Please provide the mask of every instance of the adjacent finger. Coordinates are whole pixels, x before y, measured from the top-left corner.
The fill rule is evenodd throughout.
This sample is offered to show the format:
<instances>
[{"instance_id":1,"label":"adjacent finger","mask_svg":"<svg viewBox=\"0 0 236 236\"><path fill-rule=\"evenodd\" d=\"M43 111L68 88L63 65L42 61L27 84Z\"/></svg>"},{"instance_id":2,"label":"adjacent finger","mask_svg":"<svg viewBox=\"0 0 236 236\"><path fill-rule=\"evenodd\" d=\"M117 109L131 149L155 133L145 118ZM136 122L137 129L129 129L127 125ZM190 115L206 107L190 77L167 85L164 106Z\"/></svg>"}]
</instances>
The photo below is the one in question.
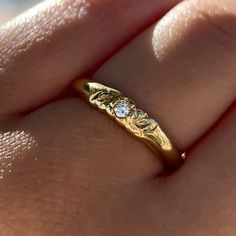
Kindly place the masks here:
<instances>
[{"instance_id":1,"label":"adjacent finger","mask_svg":"<svg viewBox=\"0 0 236 236\"><path fill-rule=\"evenodd\" d=\"M63 1L46 1L5 25L0 30L0 100L1 104L0 111L2 115L11 113L22 112L34 108L47 102L62 92L65 88L76 76L80 76L86 72L95 68L110 55L128 40L153 21L161 16L163 12L175 4L179 0L138 1L130 0L126 1L104 0L65 0Z\"/></svg>"},{"instance_id":2,"label":"adjacent finger","mask_svg":"<svg viewBox=\"0 0 236 236\"><path fill-rule=\"evenodd\" d=\"M95 79L119 89L126 95L134 99L136 103L158 120L160 124L182 151L190 146L208 130L234 101L236 93L236 82L235 78L236 64L234 59L236 51L236 11L225 2L199 1L190 0L181 3L170 11L162 20L139 36L101 68L94 76Z\"/></svg>"}]
</instances>

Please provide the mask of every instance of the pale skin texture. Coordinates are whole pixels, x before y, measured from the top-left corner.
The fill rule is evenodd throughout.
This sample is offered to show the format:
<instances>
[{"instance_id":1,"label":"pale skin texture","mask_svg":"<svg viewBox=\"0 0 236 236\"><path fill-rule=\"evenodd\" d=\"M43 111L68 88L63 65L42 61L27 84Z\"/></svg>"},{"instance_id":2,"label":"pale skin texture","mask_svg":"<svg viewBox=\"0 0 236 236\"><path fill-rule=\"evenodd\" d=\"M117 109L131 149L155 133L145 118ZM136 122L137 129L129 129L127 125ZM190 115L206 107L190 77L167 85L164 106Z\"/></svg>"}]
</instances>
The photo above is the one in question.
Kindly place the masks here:
<instances>
[{"instance_id":1,"label":"pale skin texture","mask_svg":"<svg viewBox=\"0 0 236 236\"><path fill-rule=\"evenodd\" d=\"M199 236L236 236L236 151L235 147L236 133L236 110L235 106L236 84L236 4L234 0L190 0L182 2L177 0L129 0L125 1L105 0L90 0L84 1L67 0L45 2L0 29L0 129L0 162L1 168L0 179L0 223L1 235L36 235L131 236L180 236L184 235ZM92 75L92 78L118 89L131 98L144 110L156 118L179 148L184 151L191 147L186 164L170 177L161 178L156 176L163 168L158 159L141 143L133 138L104 115L92 109L71 92L70 85L75 78Z\"/></svg>"}]
</instances>

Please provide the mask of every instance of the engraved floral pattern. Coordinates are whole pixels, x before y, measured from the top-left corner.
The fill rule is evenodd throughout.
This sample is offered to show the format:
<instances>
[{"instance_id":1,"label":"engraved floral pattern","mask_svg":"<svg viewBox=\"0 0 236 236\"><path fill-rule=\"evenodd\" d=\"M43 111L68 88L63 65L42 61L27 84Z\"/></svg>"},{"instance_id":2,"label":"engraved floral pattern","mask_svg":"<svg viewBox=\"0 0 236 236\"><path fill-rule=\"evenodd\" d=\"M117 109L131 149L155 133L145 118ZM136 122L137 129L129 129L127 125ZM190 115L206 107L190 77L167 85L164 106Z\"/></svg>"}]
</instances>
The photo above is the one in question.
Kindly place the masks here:
<instances>
[{"instance_id":1,"label":"engraved floral pattern","mask_svg":"<svg viewBox=\"0 0 236 236\"><path fill-rule=\"evenodd\" d=\"M169 140L160 128L157 122L148 116L148 114L141 110L137 108L132 100L128 98L123 96L119 91L100 84L98 83L92 82L87 85L88 87L86 88L90 95L89 100L91 104L95 106L99 109L108 113L111 117L115 119L131 133L137 137L141 139L145 139L150 141L156 145L160 146L163 149L168 150L172 148L171 144ZM119 101L126 101L129 105L131 111L128 116L122 119L116 116L114 111L115 105Z\"/></svg>"}]
</instances>

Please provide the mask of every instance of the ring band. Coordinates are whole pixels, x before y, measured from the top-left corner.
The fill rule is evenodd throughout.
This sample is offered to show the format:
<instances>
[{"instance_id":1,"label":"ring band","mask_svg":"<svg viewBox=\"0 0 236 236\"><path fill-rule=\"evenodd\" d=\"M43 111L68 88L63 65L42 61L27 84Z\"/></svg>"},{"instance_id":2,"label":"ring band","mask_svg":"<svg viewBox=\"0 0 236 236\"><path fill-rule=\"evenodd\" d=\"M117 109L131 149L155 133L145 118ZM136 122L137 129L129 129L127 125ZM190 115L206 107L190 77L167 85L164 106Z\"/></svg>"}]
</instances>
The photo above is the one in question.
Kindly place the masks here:
<instances>
[{"instance_id":1,"label":"ring band","mask_svg":"<svg viewBox=\"0 0 236 236\"><path fill-rule=\"evenodd\" d=\"M146 113L136 107L135 103L130 99L123 96L121 92L112 88L108 87L96 82L86 79L79 79L74 83L74 87L79 94L79 96L89 103L91 105L99 110L104 112L116 121L127 130L134 136L145 143L156 155L160 158L167 170L172 172L181 166L184 160L184 156L180 152L170 140L160 127L158 123L153 119L149 117Z\"/></svg>"}]
</instances>

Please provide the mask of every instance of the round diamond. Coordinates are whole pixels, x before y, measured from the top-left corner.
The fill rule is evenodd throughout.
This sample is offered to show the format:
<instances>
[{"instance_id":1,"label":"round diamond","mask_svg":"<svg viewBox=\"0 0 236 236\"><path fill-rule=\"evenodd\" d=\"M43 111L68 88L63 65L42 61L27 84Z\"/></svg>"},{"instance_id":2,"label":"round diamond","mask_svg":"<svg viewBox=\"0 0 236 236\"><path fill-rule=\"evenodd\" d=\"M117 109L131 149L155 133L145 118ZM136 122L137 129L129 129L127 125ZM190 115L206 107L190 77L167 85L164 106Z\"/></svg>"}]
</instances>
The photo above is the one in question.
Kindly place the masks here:
<instances>
[{"instance_id":1,"label":"round diamond","mask_svg":"<svg viewBox=\"0 0 236 236\"><path fill-rule=\"evenodd\" d=\"M125 118L129 115L131 111L130 104L128 102L124 101L119 101L115 106L114 111L117 117L120 118Z\"/></svg>"}]
</instances>

